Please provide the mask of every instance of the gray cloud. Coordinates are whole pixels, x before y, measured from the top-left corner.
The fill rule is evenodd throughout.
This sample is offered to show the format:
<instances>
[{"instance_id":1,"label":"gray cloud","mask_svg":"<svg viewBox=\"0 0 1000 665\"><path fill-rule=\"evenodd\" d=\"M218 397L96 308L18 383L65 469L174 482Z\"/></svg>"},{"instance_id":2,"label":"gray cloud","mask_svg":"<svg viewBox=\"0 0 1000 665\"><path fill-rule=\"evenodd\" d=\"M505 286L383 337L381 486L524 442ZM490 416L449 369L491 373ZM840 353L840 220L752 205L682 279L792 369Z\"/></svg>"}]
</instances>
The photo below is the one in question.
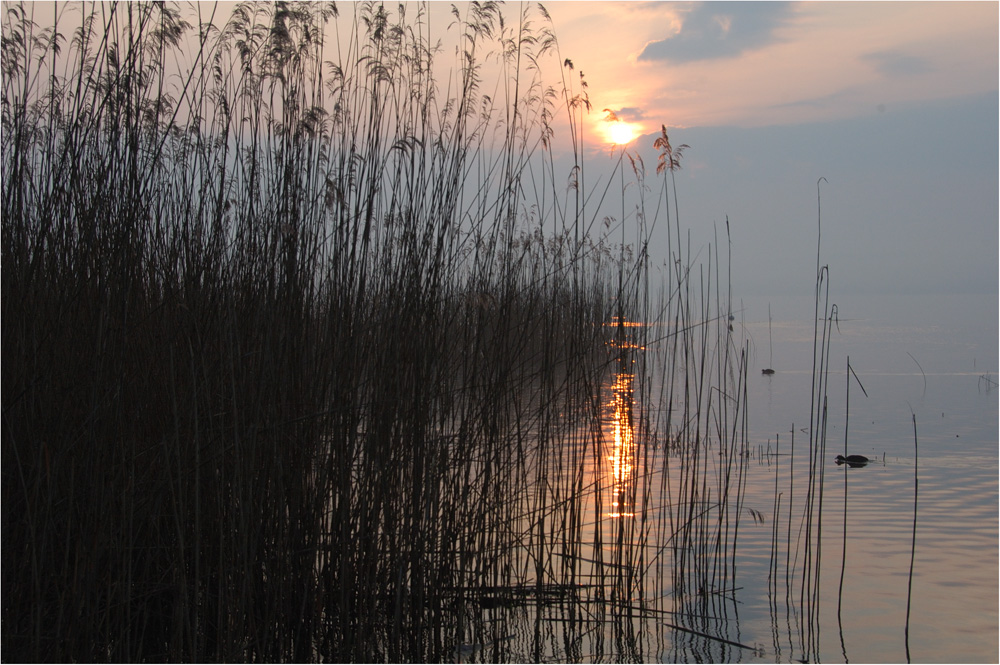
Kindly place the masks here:
<instances>
[{"instance_id":1,"label":"gray cloud","mask_svg":"<svg viewBox=\"0 0 1000 665\"><path fill-rule=\"evenodd\" d=\"M615 113L619 120L626 122L635 122L640 121L646 118L646 114L641 108L635 107L625 107L615 111Z\"/></svg>"},{"instance_id":2,"label":"gray cloud","mask_svg":"<svg viewBox=\"0 0 1000 665\"><path fill-rule=\"evenodd\" d=\"M839 89L826 95L802 99L798 99L793 101L769 105L768 108L775 109L823 109L834 108L846 101L849 103L861 93L861 89L854 87L846 87L848 88Z\"/></svg>"},{"instance_id":3,"label":"gray cloud","mask_svg":"<svg viewBox=\"0 0 1000 665\"><path fill-rule=\"evenodd\" d=\"M894 51L882 51L869 53L861 56L861 60L871 65L880 74L885 77L892 77L907 76L925 73L931 69L929 62L924 58Z\"/></svg>"},{"instance_id":4,"label":"gray cloud","mask_svg":"<svg viewBox=\"0 0 1000 665\"><path fill-rule=\"evenodd\" d=\"M793 4L785 2L704 2L696 5L684 16L682 29L678 34L665 39L649 42L638 56L639 60L654 61L689 62L737 56L748 50L763 46L775 40L773 33L791 14Z\"/></svg>"}]
</instances>

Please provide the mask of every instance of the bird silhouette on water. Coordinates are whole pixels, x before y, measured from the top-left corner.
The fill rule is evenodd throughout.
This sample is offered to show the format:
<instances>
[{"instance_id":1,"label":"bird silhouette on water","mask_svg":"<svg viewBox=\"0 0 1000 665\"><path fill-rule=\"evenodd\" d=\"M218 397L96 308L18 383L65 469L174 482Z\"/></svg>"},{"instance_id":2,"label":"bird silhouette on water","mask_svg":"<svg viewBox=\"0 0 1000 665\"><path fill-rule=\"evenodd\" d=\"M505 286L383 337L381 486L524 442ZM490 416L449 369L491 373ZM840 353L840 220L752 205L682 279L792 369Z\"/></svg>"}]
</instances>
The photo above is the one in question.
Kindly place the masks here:
<instances>
[{"instance_id":1,"label":"bird silhouette on water","mask_svg":"<svg viewBox=\"0 0 1000 665\"><path fill-rule=\"evenodd\" d=\"M870 459L861 455L850 455L846 456L840 455L836 455L835 462L839 465L846 464L851 467L861 467L867 465L870 461Z\"/></svg>"}]
</instances>

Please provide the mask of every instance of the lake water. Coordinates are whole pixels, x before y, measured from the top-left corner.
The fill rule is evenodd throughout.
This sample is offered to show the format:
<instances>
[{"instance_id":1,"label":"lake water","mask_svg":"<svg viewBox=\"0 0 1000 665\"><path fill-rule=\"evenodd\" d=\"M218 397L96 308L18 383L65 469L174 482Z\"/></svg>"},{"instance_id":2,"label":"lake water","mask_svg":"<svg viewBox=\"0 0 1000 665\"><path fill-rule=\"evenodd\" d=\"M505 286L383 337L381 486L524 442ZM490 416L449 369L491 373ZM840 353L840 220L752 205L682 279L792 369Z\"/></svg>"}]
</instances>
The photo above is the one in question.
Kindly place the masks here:
<instances>
[{"instance_id":1,"label":"lake water","mask_svg":"<svg viewBox=\"0 0 1000 665\"><path fill-rule=\"evenodd\" d=\"M998 658L998 483L997 296L869 296L845 298L839 304L840 324L832 339L824 506L818 656L823 661L900 662L907 660L905 627L911 550L913 559L909 628L909 658L915 662L996 662ZM756 366L775 368L773 377L753 372L749 404L751 438L789 446L791 423L808 423L812 349L811 299L771 300L771 351L768 346L767 301L744 302L746 326L756 343ZM773 465L759 464L747 486L747 503L766 510L772 496L759 481L774 478ZM784 640L764 639L763 660L790 660L802 656ZM833 456L843 451L878 459L864 468L836 467ZM850 384L850 409L846 409L848 356L857 380ZM763 632L759 619L743 621L743 632L757 624L755 642ZM758 567L751 552L746 552L746 572ZM846 566L841 595L840 574L846 540ZM751 532L743 542L753 551ZM744 597L748 609L760 602ZM914 545L914 491L917 495Z\"/></svg>"},{"instance_id":2,"label":"lake water","mask_svg":"<svg viewBox=\"0 0 1000 665\"><path fill-rule=\"evenodd\" d=\"M603 451L593 456L584 485L600 488L584 508L585 536L573 554L573 580L546 573L558 582L549 601L513 609L458 653L463 660L717 662L998 662L998 648L998 367L997 296L886 297L864 296L841 299L830 345L826 449L815 461L811 509L806 504L814 326L812 297L745 300L734 308L733 335L750 341L745 424L749 452L735 464L721 445L697 459L643 449L644 436L623 431L621 397L631 393L619 377L605 385ZM873 460L861 469L836 465L837 453L866 455ZM744 487L742 503L719 499L723 479ZM690 544L664 539L663 533L681 533L681 523L696 524ZM684 484L684 466L700 463L703 485ZM598 597L587 581L597 579L616 590ZM707 509L685 513L692 491ZM691 557L683 574L676 573L682 551ZM621 488L632 481L639 485L632 499ZM630 569L645 571L640 583L628 577ZM577 602L565 602L571 588Z\"/></svg>"}]
</instances>

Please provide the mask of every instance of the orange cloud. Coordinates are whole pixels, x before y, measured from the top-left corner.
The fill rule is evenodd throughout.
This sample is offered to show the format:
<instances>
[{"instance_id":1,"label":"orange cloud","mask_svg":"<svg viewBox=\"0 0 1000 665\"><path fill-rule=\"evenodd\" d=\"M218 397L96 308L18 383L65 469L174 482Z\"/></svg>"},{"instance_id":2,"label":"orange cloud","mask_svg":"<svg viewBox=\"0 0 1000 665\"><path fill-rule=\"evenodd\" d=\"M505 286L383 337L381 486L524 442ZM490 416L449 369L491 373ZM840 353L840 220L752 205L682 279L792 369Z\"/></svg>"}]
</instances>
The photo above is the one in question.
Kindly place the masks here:
<instances>
[{"instance_id":1,"label":"orange cloud","mask_svg":"<svg viewBox=\"0 0 1000 665\"><path fill-rule=\"evenodd\" d=\"M883 108L982 93L997 90L997 3L800 3L773 6L769 3L685 5L658 3L567 2L548 5L562 53L586 71L594 108L639 109L650 133L662 123L672 126L724 125L757 126L830 120L874 113ZM595 128L602 118L594 113Z\"/></svg>"}]
</instances>

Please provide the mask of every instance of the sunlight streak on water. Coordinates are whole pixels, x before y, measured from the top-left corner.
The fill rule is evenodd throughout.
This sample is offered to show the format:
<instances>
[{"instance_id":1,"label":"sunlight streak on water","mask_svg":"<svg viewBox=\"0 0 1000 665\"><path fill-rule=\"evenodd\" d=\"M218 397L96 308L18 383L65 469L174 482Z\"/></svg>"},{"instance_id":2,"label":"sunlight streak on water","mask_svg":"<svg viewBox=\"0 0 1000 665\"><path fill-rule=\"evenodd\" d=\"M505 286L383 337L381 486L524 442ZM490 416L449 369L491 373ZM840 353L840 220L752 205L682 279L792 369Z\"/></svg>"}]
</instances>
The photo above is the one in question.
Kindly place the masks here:
<instances>
[{"instance_id":1,"label":"sunlight streak on water","mask_svg":"<svg viewBox=\"0 0 1000 665\"><path fill-rule=\"evenodd\" d=\"M611 389L613 395L611 405L613 412L611 419L613 436L613 454L608 458L611 463L612 491L610 517L630 517L634 516L627 498L629 486L632 480L635 452L635 446L632 417L633 390L632 383L635 375L622 372L615 376Z\"/></svg>"},{"instance_id":2,"label":"sunlight streak on water","mask_svg":"<svg viewBox=\"0 0 1000 665\"><path fill-rule=\"evenodd\" d=\"M711 487L726 462L721 447L709 443L700 459L685 448L652 447L642 419L660 407L641 388L628 334L619 335L611 350L612 372L600 389L602 420L598 446L587 456L581 472L587 495L579 550L560 559L574 563L577 606L538 605L513 622L515 652L525 660L599 660L622 657L663 662L791 662L807 656L823 661L904 662L906 609L910 599L909 646L917 660L983 662L996 661L998 560L997 395L977 387L977 375L962 371L928 373L926 388L920 372L857 368L868 395L853 385L847 410L843 353L835 344L830 374L827 449L815 462L825 475L809 550L804 521L809 459L809 370L781 364L787 341L776 337L776 376L761 376L758 367L750 367L748 442L742 500L719 518L704 519L701 534L733 537L717 550L692 546L673 538L723 504L717 494L698 497L706 512L671 512L692 502L686 493L697 486L676 482L695 464L697 485ZM685 555L689 566L722 570L705 585L674 573ZM864 468L837 467L833 458L840 453L868 455L873 461ZM812 557L817 583L815 599L803 592L807 557ZM914 544L915 471L920 479ZM912 416L917 415L919 457L915 454ZM646 578L637 586L630 577L643 570ZM792 424L796 424L794 457L790 454ZM586 432L571 444L585 450ZM909 583L910 554L914 556L912 594Z\"/></svg>"}]
</instances>

